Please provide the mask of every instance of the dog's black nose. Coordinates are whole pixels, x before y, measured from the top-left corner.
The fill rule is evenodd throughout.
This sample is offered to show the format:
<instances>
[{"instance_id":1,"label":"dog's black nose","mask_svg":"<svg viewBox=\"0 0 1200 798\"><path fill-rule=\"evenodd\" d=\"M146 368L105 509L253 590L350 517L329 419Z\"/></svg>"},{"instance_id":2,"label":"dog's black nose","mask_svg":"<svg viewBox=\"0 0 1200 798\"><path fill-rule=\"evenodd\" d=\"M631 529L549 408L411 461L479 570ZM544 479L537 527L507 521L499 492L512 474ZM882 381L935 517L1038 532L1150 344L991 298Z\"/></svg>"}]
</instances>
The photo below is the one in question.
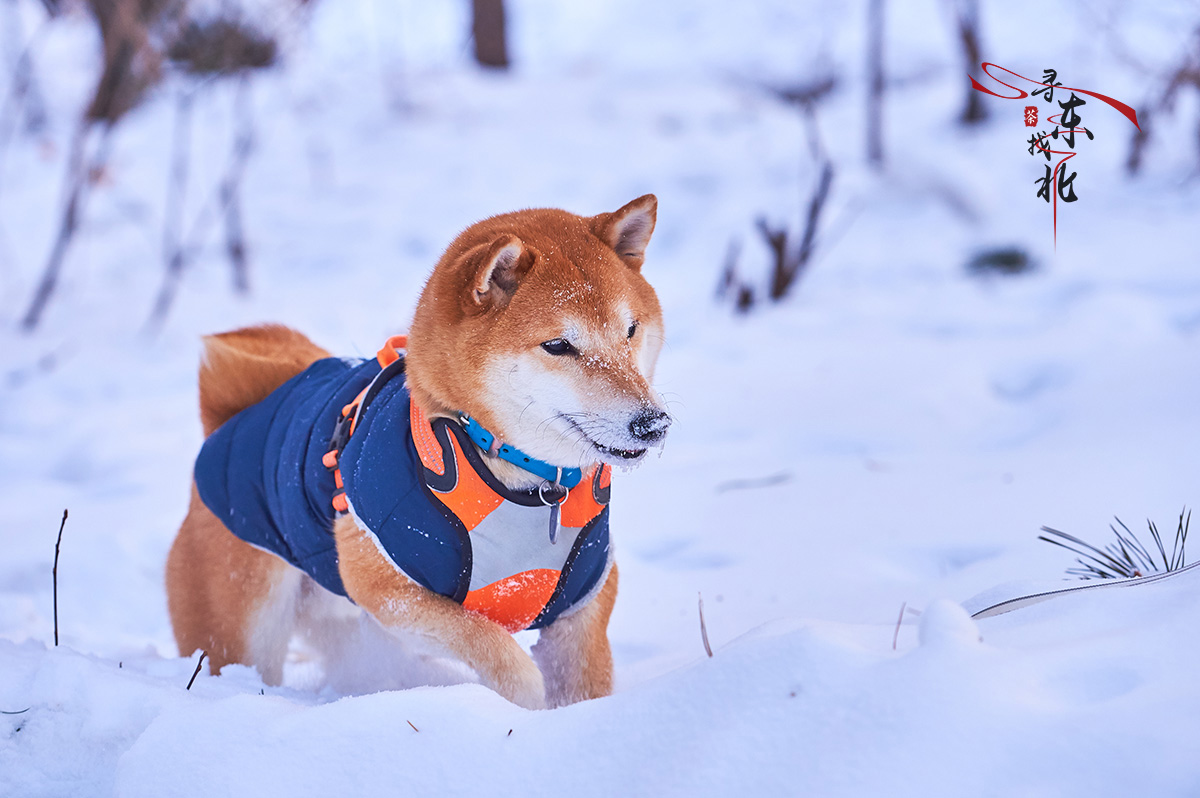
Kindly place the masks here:
<instances>
[{"instance_id":1,"label":"dog's black nose","mask_svg":"<svg viewBox=\"0 0 1200 798\"><path fill-rule=\"evenodd\" d=\"M629 424L629 429L632 436L640 441L647 443L655 443L663 438L672 422L671 417L665 412L655 409L646 409L637 414Z\"/></svg>"}]
</instances>

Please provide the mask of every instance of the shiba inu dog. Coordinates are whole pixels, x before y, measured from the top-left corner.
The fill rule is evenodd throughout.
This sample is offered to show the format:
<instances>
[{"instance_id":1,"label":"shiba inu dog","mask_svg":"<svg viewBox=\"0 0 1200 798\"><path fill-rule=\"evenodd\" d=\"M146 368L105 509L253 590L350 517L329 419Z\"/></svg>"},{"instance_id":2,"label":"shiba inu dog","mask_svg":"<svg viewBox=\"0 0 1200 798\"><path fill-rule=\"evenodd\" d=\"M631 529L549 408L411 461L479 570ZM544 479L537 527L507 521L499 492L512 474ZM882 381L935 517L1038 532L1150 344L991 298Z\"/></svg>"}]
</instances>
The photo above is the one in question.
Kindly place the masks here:
<instances>
[{"instance_id":1,"label":"shiba inu dog","mask_svg":"<svg viewBox=\"0 0 1200 798\"><path fill-rule=\"evenodd\" d=\"M249 328L206 338L199 383L205 443L198 458L189 510L168 557L167 581L170 615L181 654L205 650L215 671L229 663L254 665L268 683L280 683L291 638L366 611L380 628L423 641L471 668L485 685L524 708L554 707L612 692L612 659L606 632L619 581L607 534L610 468L635 464L663 441L672 420L651 384L663 334L660 305L640 270L656 221L656 197L648 194L611 213L583 218L558 209L528 210L493 217L471 226L453 241L434 269L418 303L407 339L391 339L374 360L335 359L301 334L277 325ZM510 635L521 629L541 630L531 658ZM336 634L326 636L325 657L338 657Z\"/></svg>"}]
</instances>

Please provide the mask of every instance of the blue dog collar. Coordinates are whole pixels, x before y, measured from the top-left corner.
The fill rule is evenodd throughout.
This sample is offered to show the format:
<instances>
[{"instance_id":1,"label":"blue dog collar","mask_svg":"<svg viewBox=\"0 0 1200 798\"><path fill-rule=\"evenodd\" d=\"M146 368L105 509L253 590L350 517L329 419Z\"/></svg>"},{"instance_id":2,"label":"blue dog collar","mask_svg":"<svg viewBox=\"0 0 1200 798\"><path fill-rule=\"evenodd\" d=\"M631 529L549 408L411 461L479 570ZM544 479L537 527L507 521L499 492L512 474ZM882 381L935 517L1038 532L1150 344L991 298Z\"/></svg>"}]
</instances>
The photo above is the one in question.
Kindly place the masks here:
<instances>
[{"instance_id":1,"label":"blue dog collar","mask_svg":"<svg viewBox=\"0 0 1200 798\"><path fill-rule=\"evenodd\" d=\"M548 482L560 485L568 489L573 488L581 482L583 474L580 468L561 468L535 458L508 444L500 444L498 448L493 450L496 440L495 436L480 424L463 411L458 414L459 422L472 441L482 449L542 478Z\"/></svg>"}]
</instances>

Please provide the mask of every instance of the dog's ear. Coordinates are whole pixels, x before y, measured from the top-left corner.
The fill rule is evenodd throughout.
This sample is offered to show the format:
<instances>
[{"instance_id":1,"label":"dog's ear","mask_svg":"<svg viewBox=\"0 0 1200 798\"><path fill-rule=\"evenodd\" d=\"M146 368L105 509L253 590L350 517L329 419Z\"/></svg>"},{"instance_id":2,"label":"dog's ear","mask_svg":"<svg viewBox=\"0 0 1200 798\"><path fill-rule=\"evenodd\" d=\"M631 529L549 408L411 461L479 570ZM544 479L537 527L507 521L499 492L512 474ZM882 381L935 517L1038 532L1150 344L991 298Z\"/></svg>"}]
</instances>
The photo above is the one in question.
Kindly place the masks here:
<instances>
[{"instance_id":1,"label":"dog's ear","mask_svg":"<svg viewBox=\"0 0 1200 798\"><path fill-rule=\"evenodd\" d=\"M515 291L520 280L532 265L533 255L516 236L503 233L488 245L478 247L476 256L471 259L476 265L467 303L480 307L503 307Z\"/></svg>"},{"instance_id":2,"label":"dog's ear","mask_svg":"<svg viewBox=\"0 0 1200 798\"><path fill-rule=\"evenodd\" d=\"M649 242L656 223L657 200L654 194L647 194L632 201L615 212L602 214L591 218L591 231L615 251L627 265L639 271L644 261L645 249Z\"/></svg>"}]
</instances>

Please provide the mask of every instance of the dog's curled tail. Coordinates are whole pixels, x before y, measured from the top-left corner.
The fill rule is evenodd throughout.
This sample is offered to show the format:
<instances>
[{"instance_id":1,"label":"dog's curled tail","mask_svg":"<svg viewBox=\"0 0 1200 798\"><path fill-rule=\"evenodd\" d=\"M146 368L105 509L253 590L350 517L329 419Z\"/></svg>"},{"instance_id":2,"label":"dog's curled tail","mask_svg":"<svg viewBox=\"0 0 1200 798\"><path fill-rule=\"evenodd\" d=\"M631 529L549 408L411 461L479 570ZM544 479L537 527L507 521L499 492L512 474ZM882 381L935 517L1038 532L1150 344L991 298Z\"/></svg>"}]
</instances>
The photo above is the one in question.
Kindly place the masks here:
<instances>
[{"instance_id":1,"label":"dog's curled tail","mask_svg":"<svg viewBox=\"0 0 1200 798\"><path fill-rule=\"evenodd\" d=\"M201 419L206 437L235 414L267 397L272 391L319 359L331 355L302 334L283 325L267 324L203 337L204 347L199 373L199 388Z\"/></svg>"}]
</instances>

